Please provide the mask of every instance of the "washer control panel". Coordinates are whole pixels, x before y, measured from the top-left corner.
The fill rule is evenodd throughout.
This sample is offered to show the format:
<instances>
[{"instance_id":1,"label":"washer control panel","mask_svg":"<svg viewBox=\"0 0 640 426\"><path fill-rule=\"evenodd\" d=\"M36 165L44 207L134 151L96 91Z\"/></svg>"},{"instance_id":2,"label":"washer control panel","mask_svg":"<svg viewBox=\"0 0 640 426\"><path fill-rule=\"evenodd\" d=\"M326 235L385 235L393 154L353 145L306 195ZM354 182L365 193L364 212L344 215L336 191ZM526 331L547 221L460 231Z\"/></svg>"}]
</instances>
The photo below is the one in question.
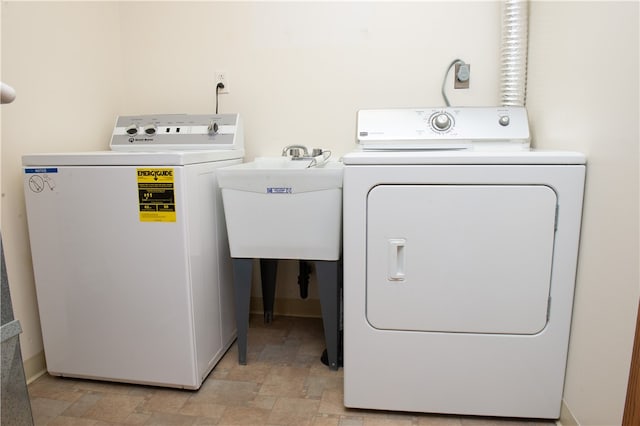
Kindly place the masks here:
<instances>
[{"instance_id":1,"label":"washer control panel","mask_svg":"<svg viewBox=\"0 0 640 426\"><path fill-rule=\"evenodd\" d=\"M112 150L127 151L194 150L243 149L243 131L239 114L220 114L202 115L180 114L160 114L158 115L147 115L121 116L117 117L112 136L110 146Z\"/></svg>"},{"instance_id":2,"label":"washer control panel","mask_svg":"<svg viewBox=\"0 0 640 426\"><path fill-rule=\"evenodd\" d=\"M524 107L452 107L434 108L360 110L358 113L357 132L358 141L363 150L478 149L528 150L530 146L530 135L526 110Z\"/></svg>"}]
</instances>

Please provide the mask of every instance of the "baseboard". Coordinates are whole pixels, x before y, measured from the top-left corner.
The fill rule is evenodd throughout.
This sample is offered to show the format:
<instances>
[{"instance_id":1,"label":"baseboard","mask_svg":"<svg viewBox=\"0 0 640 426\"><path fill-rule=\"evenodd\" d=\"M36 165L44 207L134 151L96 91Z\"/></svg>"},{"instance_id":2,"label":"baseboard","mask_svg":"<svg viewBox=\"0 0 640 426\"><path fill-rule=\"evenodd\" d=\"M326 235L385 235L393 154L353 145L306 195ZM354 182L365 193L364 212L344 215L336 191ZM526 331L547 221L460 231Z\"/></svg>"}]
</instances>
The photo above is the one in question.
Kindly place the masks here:
<instances>
[{"instance_id":1,"label":"baseboard","mask_svg":"<svg viewBox=\"0 0 640 426\"><path fill-rule=\"evenodd\" d=\"M27 384L29 384L47 372L46 367L46 362L45 358L44 351L41 352L24 361L23 362L24 371Z\"/></svg>"},{"instance_id":2,"label":"baseboard","mask_svg":"<svg viewBox=\"0 0 640 426\"><path fill-rule=\"evenodd\" d=\"M305 317L313 317L322 318L320 302L318 299L286 299L276 298L274 304L274 315ZM250 312L256 314L262 314L263 312L262 297L252 297L250 301Z\"/></svg>"},{"instance_id":3,"label":"baseboard","mask_svg":"<svg viewBox=\"0 0 640 426\"><path fill-rule=\"evenodd\" d=\"M561 408L560 418L557 424L563 426L580 426L577 420L574 416L566 403L563 398Z\"/></svg>"}]
</instances>

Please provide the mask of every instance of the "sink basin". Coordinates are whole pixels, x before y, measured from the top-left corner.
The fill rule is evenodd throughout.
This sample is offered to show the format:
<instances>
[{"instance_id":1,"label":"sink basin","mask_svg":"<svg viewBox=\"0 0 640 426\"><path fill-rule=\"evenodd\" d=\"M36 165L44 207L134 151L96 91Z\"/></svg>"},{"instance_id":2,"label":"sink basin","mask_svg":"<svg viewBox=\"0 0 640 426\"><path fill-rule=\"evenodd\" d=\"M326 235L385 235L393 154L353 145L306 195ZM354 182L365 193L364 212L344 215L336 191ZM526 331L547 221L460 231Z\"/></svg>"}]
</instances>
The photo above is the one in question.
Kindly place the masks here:
<instances>
[{"instance_id":1,"label":"sink basin","mask_svg":"<svg viewBox=\"0 0 640 426\"><path fill-rule=\"evenodd\" d=\"M293 160L288 157L262 157L248 163L217 169L218 183L221 188L231 254L232 258L271 258L276 259L339 260L341 252L342 193L343 163L335 161L327 161L318 165L313 165L313 160Z\"/></svg>"}]
</instances>

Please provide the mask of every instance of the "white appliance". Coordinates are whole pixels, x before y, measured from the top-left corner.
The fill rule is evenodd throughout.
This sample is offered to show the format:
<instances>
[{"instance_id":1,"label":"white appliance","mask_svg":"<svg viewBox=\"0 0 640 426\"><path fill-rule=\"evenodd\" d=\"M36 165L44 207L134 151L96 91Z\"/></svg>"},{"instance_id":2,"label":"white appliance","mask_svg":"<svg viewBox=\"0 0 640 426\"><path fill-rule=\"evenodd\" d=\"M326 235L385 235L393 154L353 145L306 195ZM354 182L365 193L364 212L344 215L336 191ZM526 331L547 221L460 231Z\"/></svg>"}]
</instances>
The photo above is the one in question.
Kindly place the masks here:
<instances>
[{"instance_id":1,"label":"white appliance","mask_svg":"<svg viewBox=\"0 0 640 426\"><path fill-rule=\"evenodd\" d=\"M36 154L23 156L25 197L38 303L48 372L53 375L197 389L236 338L233 304L233 278L220 192L214 171L220 167L241 163L243 156L243 133L239 114L219 115L163 115L118 117L112 137L111 151L57 154Z\"/></svg>"},{"instance_id":2,"label":"white appliance","mask_svg":"<svg viewBox=\"0 0 640 426\"><path fill-rule=\"evenodd\" d=\"M358 112L358 134L363 150L344 156L344 402L347 407L472 415L547 418L559 418L565 371L574 289L585 172L585 157L580 153L528 151L529 134L524 108L457 108Z\"/></svg>"}]
</instances>

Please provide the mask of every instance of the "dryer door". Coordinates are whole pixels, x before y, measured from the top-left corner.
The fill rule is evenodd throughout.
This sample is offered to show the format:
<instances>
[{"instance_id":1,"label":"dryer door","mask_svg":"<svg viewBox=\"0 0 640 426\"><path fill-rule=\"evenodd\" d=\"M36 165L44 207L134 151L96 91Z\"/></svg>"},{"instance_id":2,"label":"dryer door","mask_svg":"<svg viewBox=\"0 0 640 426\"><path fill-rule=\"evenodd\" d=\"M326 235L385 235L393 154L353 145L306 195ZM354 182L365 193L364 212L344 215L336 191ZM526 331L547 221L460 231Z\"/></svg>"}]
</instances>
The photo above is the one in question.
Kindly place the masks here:
<instances>
[{"instance_id":1,"label":"dryer door","mask_svg":"<svg viewBox=\"0 0 640 426\"><path fill-rule=\"evenodd\" d=\"M378 185L369 192L367 203L367 319L372 326L379 329L419 331L514 334L535 334L544 329L547 320L554 239L557 197L552 188L542 185Z\"/></svg>"}]
</instances>

